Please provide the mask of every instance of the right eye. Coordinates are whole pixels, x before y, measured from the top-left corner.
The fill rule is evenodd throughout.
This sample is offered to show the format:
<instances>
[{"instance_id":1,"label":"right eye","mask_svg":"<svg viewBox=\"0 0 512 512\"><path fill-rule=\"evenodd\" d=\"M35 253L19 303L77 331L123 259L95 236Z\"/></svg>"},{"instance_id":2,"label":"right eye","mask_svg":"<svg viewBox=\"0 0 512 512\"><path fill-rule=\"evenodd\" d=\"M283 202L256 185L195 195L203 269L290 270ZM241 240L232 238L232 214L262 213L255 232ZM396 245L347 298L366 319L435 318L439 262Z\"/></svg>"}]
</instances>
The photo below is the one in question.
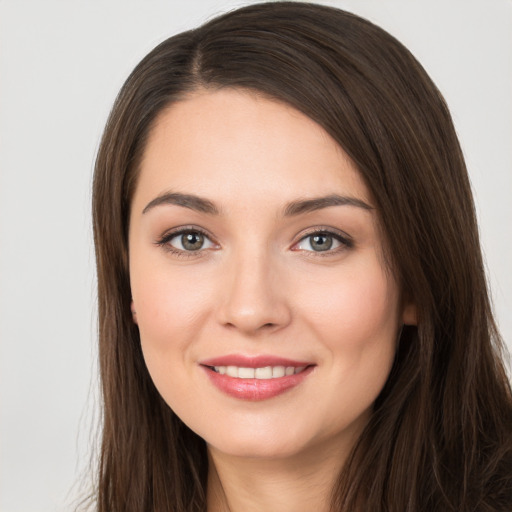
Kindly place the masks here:
<instances>
[{"instance_id":1,"label":"right eye","mask_svg":"<svg viewBox=\"0 0 512 512\"><path fill-rule=\"evenodd\" d=\"M198 230L190 229L185 229L177 231L168 234L158 241L158 245L164 246L172 252L181 253L199 252L199 251L215 247L215 244L210 240L206 234Z\"/></svg>"}]
</instances>

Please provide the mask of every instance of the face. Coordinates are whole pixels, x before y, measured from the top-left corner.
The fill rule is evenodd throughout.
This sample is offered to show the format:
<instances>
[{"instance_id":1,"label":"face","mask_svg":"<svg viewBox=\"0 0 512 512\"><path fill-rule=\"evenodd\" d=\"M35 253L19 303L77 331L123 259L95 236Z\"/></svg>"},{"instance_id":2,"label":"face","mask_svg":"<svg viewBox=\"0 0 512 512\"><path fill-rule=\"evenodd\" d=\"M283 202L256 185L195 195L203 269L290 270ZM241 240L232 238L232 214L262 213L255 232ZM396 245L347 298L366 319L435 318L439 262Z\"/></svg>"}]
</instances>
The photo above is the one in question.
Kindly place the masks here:
<instances>
[{"instance_id":1,"label":"face","mask_svg":"<svg viewBox=\"0 0 512 512\"><path fill-rule=\"evenodd\" d=\"M320 446L336 446L360 432L366 422L373 403L389 375L400 325L411 321L411 308L400 308L399 290L390 272L384 267L378 223L369 192L349 158L320 126L289 106L243 91L225 90L196 93L161 113L147 143L132 204L129 234L130 271L134 316L139 328L145 361L157 389L176 414L214 450L238 456L287 457Z\"/></svg>"}]
</instances>

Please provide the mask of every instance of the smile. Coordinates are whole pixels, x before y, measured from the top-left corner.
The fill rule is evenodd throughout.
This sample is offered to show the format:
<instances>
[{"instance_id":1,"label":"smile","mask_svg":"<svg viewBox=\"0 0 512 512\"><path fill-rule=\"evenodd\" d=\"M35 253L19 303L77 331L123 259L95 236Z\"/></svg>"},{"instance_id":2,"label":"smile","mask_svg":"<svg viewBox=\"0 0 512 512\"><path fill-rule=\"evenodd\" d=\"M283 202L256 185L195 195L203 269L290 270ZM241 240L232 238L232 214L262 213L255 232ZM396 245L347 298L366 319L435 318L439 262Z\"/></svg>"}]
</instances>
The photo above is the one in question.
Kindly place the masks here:
<instances>
[{"instance_id":1,"label":"smile","mask_svg":"<svg viewBox=\"0 0 512 512\"><path fill-rule=\"evenodd\" d=\"M241 355L228 355L222 357L201 361L200 366L206 373L211 384L225 395L242 400L255 401L267 400L282 394L298 386L312 373L317 364L307 361L295 361L273 356L261 356L249 357Z\"/></svg>"},{"instance_id":2,"label":"smile","mask_svg":"<svg viewBox=\"0 0 512 512\"><path fill-rule=\"evenodd\" d=\"M269 366L254 368L231 366L215 366L210 368L217 373L235 378L244 379L258 379L263 380L274 379L297 374L305 370L306 366L297 367L291 366Z\"/></svg>"}]
</instances>

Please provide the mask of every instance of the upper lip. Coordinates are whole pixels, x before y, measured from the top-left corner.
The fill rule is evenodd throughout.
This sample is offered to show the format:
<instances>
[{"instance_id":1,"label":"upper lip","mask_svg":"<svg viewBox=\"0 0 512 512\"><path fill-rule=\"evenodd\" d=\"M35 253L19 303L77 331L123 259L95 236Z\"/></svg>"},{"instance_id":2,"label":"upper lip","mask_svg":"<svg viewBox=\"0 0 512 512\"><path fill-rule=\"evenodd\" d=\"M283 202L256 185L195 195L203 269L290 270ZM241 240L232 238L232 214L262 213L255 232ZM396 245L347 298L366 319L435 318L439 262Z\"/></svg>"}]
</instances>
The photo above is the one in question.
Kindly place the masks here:
<instances>
[{"instance_id":1,"label":"upper lip","mask_svg":"<svg viewBox=\"0 0 512 512\"><path fill-rule=\"evenodd\" d=\"M271 366L300 367L309 366L315 364L310 361L299 361L272 355L266 355L250 356L239 354L229 354L222 356L216 357L200 361L200 365L213 367L220 366L234 366L248 368L261 368Z\"/></svg>"}]
</instances>

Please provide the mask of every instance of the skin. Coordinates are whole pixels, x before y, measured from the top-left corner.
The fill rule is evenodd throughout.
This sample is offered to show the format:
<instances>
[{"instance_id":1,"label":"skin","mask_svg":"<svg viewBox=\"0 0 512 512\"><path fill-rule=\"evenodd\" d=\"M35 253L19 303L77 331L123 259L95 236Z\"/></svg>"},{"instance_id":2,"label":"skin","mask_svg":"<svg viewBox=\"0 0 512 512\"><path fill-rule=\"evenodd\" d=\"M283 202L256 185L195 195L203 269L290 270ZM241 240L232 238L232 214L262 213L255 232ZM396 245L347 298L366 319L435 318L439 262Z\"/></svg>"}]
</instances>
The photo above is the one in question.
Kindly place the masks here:
<instances>
[{"instance_id":1,"label":"skin","mask_svg":"<svg viewBox=\"0 0 512 512\"><path fill-rule=\"evenodd\" d=\"M140 167L140 175L132 205L129 234L130 270L134 318L140 329L142 347L147 367L160 394L181 419L207 442L210 463L208 501L209 511L296 511L328 510L329 491L348 453L369 418L371 407L389 375L401 324L415 322L414 305L401 306L400 291L382 256L383 243L369 191L348 156L320 126L293 108L246 91L227 89L215 91L198 91L162 112L150 135ZM274 398L258 401L242 400L228 396L213 386L199 361L228 354L258 355L267 354L314 363L313 371L297 386ZM371 208L349 205L329 206L291 216L282 215L287 204L294 201L333 195L355 198ZM168 192L196 195L213 202L219 211L216 215L173 204L146 205ZM159 243L171 229L182 227L204 230L208 237L200 250L185 252L179 235ZM309 236L314 230L332 231L350 241L348 245L333 238L333 249L315 252Z\"/></svg>"}]
</instances>

